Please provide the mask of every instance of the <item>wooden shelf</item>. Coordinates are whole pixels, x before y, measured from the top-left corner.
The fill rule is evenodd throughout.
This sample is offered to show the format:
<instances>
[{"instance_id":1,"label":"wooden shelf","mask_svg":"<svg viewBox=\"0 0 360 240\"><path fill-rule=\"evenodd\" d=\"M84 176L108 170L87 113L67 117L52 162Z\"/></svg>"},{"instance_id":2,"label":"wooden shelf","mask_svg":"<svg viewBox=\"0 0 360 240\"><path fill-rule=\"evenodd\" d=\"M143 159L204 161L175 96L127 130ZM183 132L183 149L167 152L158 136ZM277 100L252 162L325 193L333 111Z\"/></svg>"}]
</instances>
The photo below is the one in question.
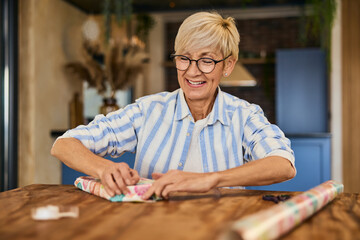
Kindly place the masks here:
<instances>
[{"instance_id":1,"label":"wooden shelf","mask_svg":"<svg viewBox=\"0 0 360 240\"><path fill-rule=\"evenodd\" d=\"M240 63L245 64L259 64L274 63L275 61L275 59L258 58L242 58L238 60Z\"/></svg>"},{"instance_id":2,"label":"wooden shelf","mask_svg":"<svg viewBox=\"0 0 360 240\"><path fill-rule=\"evenodd\" d=\"M165 61L163 64L164 67L175 67L175 65L173 61Z\"/></svg>"},{"instance_id":3,"label":"wooden shelf","mask_svg":"<svg viewBox=\"0 0 360 240\"><path fill-rule=\"evenodd\" d=\"M51 137L56 138L62 135L67 131L63 129L57 129L55 130L51 130L50 133Z\"/></svg>"}]
</instances>

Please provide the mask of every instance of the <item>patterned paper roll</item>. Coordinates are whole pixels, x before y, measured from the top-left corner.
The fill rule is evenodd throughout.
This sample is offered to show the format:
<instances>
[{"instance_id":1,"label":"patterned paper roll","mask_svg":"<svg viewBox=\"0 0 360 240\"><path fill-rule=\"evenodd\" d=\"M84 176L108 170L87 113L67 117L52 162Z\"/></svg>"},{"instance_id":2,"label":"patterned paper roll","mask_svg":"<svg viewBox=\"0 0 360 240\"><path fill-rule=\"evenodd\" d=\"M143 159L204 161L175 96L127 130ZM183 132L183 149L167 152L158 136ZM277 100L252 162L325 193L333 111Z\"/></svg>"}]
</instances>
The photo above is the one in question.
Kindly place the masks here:
<instances>
[{"instance_id":1,"label":"patterned paper roll","mask_svg":"<svg viewBox=\"0 0 360 240\"><path fill-rule=\"evenodd\" d=\"M234 223L230 232L222 237L229 238L235 233L236 235L244 240L253 240L260 239L264 240L277 238L289 231L293 228L318 211L338 195L343 192L343 184L330 180L319 185L309 190L275 206L244 218Z\"/></svg>"},{"instance_id":2,"label":"patterned paper roll","mask_svg":"<svg viewBox=\"0 0 360 240\"><path fill-rule=\"evenodd\" d=\"M83 176L77 178L74 183L75 186L82 190L95 195L109 200L113 202L146 202L159 200L161 199L154 195L148 200L142 200L142 196L151 186L154 180L142 178L139 181L136 185L127 187L129 191L126 195L122 194L111 197L106 191L104 187L101 183L100 180L93 177L87 176Z\"/></svg>"}]
</instances>

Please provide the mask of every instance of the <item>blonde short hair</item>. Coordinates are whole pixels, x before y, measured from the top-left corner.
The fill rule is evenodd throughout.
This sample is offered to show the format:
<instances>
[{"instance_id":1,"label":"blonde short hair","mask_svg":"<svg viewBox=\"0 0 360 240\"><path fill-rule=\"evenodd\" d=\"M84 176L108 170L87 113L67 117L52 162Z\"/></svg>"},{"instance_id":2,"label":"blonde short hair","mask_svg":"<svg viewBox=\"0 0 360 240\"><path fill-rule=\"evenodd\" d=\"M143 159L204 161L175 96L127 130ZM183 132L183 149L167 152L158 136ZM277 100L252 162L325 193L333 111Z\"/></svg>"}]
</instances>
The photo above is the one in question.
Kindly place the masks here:
<instances>
[{"instance_id":1,"label":"blonde short hair","mask_svg":"<svg viewBox=\"0 0 360 240\"><path fill-rule=\"evenodd\" d=\"M175 41L175 53L180 54L186 50L195 50L201 48L210 47L219 48L224 57L225 57L231 54L237 61L239 49L238 47L240 40L240 36L235 24L234 18L230 17L224 18L216 12L199 12L188 17L184 20L179 29Z\"/></svg>"}]
</instances>

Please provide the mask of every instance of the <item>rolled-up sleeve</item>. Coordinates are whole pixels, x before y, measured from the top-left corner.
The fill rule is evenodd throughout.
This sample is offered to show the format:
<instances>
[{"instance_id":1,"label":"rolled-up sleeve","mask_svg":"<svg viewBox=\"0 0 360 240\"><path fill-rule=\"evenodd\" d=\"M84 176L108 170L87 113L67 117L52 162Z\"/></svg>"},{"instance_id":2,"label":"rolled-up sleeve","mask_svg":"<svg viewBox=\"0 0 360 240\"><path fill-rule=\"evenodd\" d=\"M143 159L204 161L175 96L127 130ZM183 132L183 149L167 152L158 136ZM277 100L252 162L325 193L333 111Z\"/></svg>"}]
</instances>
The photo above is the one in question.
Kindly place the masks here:
<instances>
[{"instance_id":1,"label":"rolled-up sleeve","mask_svg":"<svg viewBox=\"0 0 360 240\"><path fill-rule=\"evenodd\" d=\"M273 124L269 123L262 110L258 105L251 104L250 113L245 123L244 130L244 139L243 143L244 153L244 161L250 161L270 156L278 156L283 157L289 160L295 169L295 162L294 153L291 148L291 144L289 139L285 137L284 133L280 129L279 127Z\"/></svg>"},{"instance_id":2,"label":"rolled-up sleeve","mask_svg":"<svg viewBox=\"0 0 360 240\"><path fill-rule=\"evenodd\" d=\"M67 131L65 134L58 138L67 138L71 137L80 140L84 146L94 153L100 156L110 155L114 157L118 157L125 151L133 152L136 150L138 134L140 132L143 119L143 115L137 103L133 103L124 108L108 114L107 116L102 115L97 115L94 120L85 126L81 125L73 129Z\"/></svg>"}]
</instances>

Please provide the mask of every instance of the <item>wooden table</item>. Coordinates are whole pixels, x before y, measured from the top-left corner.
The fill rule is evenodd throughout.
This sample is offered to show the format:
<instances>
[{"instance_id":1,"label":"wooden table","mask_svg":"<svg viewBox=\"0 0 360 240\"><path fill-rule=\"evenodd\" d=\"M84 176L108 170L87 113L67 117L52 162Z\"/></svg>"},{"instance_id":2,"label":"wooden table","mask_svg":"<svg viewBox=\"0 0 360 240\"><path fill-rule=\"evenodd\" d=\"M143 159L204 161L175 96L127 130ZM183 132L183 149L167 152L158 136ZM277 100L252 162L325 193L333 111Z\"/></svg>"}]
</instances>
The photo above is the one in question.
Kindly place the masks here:
<instances>
[{"instance_id":1,"label":"wooden table","mask_svg":"<svg viewBox=\"0 0 360 240\"><path fill-rule=\"evenodd\" d=\"M0 239L120 239L124 240L139 239L153 240L172 239L196 239L216 239L232 222L252 213L271 207L276 203L262 200L262 195L270 193L264 191L225 189L204 194L179 194L174 196L168 201L163 201L152 203L113 203L82 191L70 185L30 185L22 188L0 193ZM360 194L343 193L319 212L286 235L281 239L360 239ZM77 205L81 211L78 219L67 218L45 221L33 221L30 214L31 208L47 205ZM298 194L291 191L290 195ZM280 192L271 192L275 195Z\"/></svg>"}]
</instances>

